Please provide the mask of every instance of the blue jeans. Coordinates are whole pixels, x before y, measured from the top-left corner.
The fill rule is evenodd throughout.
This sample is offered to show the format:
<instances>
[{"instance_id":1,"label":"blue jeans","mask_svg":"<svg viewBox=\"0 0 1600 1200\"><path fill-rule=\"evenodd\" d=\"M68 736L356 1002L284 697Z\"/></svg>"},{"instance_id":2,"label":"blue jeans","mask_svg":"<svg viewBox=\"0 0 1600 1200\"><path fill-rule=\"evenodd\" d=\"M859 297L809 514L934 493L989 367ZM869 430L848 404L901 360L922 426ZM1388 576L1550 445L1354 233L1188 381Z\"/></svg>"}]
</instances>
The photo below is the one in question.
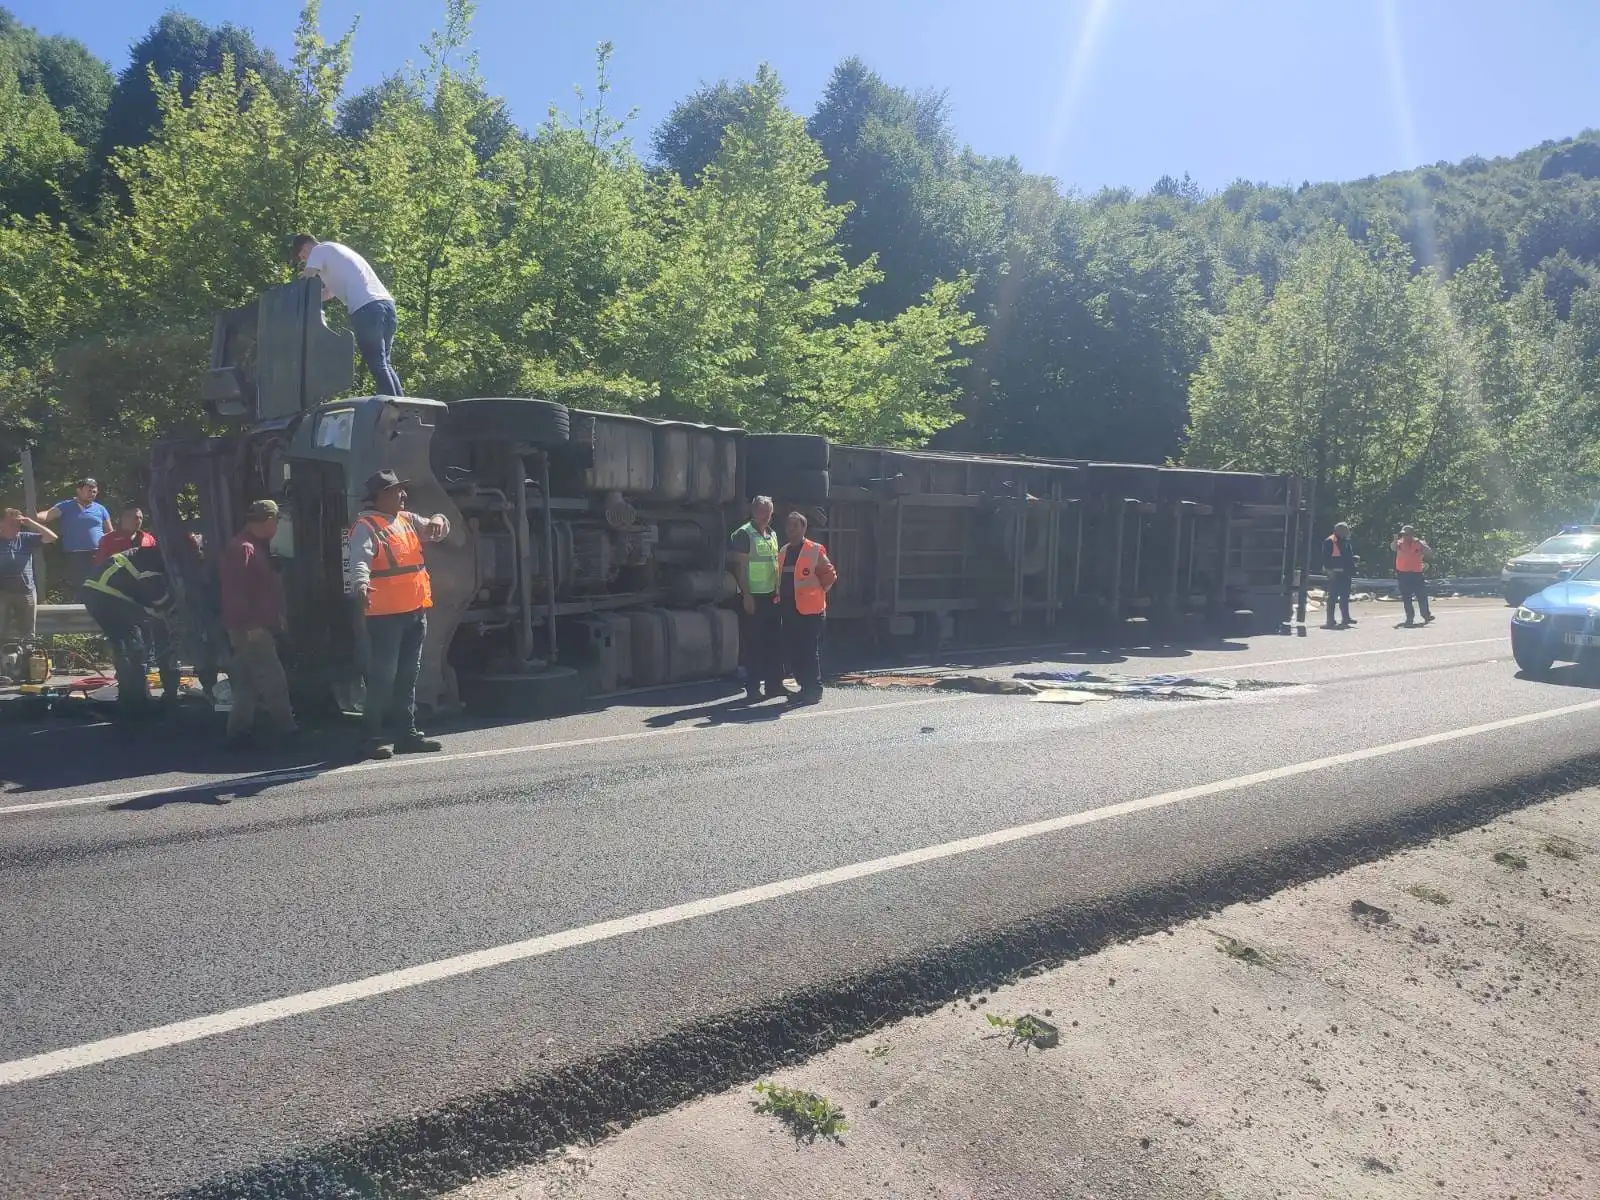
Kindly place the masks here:
<instances>
[{"instance_id":1,"label":"blue jeans","mask_svg":"<svg viewBox=\"0 0 1600 1200\"><path fill-rule=\"evenodd\" d=\"M365 689L363 712L363 732L371 740L381 739L386 716L393 719L397 741L418 736L416 728L416 689L427 625L425 609L411 613L362 617L362 666Z\"/></svg>"},{"instance_id":2,"label":"blue jeans","mask_svg":"<svg viewBox=\"0 0 1600 1200\"><path fill-rule=\"evenodd\" d=\"M362 358L372 375L378 395L404 396L401 383L390 362L390 354L397 329L397 313L393 301L381 300L366 304L349 315L349 324Z\"/></svg>"}]
</instances>

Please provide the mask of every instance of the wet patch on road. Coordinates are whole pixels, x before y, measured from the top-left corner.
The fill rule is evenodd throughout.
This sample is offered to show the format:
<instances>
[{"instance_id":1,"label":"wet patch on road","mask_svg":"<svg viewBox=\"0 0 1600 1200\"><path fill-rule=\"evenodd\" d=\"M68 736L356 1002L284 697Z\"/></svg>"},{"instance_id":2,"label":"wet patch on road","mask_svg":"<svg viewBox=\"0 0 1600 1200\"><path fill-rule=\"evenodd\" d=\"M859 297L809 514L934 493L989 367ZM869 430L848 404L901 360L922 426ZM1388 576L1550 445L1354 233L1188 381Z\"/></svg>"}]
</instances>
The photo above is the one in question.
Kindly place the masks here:
<instances>
[{"instance_id":1,"label":"wet patch on road","mask_svg":"<svg viewBox=\"0 0 1600 1200\"><path fill-rule=\"evenodd\" d=\"M1069 704L1109 699L1226 701L1242 694L1306 686L1294 682L1166 674L1135 675L1076 669L1015 671L1008 679L978 672L938 670L873 673L861 672L842 675L837 682L839 686L877 690L905 690L928 689L963 691L979 694L1032 696Z\"/></svg>"}]
</instances>

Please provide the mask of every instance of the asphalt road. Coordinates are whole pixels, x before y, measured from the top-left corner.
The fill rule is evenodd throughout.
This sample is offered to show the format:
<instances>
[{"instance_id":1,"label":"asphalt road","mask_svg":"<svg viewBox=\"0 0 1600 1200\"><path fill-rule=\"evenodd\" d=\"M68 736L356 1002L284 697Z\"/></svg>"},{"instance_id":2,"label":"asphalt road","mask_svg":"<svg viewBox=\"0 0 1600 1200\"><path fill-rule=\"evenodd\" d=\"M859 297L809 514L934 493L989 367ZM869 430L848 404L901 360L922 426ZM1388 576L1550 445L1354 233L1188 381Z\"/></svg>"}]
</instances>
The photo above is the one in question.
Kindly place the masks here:
<instances>
[{"instance_id":1,"label":"asphalt road","mask_svg":"<svg viewBox=\"0 0 1600 1200\"><path fill-rule=\"evenodd\" d=\"M431 1114L484 1107L484 1097L714 1018L1083 905L1321 845L1589 755L1600 723L1600 697L1565 670L1546 683L1517 678L1500 605L1443 602L1435 626L1396 631L1392 606L1366 606L1358 629L1106 655L1061 655L1123 672L1176 671L1287 683L1222 702L1120 700L1069 708L1015 697L836 690L815 710L740 714L704 698L660 694L562 720L450 733L443 755L341 767L325 745L296 760L227 761L195 729L140 731L62 724L0 728L0 1193L18 1197L141 1197L180 1192ZM399 1182L347 1179L350 1195L393 1194ZM212 1194L291 1194L259 1181Z\"/></svg>"}]
</instances>

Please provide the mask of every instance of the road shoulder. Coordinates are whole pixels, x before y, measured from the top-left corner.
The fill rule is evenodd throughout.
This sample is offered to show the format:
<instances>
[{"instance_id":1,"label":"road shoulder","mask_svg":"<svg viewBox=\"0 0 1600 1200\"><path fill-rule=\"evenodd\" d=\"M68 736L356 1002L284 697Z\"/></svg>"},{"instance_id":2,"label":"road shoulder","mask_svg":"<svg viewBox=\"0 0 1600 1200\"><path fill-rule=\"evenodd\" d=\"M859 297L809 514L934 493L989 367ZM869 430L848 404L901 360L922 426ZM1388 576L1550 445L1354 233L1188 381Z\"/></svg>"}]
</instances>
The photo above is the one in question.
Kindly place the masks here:
<instances>
[{"instance_id":1,"label":"road shoulder","mask_svg":"<svg viewBox=\"0 0 1600 1200\"><path fill-rule=\"evenodd\" d=\"M1526 1198L1595 1196L1600 1178L1600 791L1587 791L1531 807L1476 829L1079 959L1057 969L898 1023L769 1077L772 1083L826 1097L846 1114L841 1142L799 1143L774 1116L756 1113L749 1085L643 1120L599 1145L569 1148L538 1166L469 1186L455 1200L609 1200L625 1197L883 1196L1172 1198L1301 1196ZM1059 1046L1043 1050L1019 1044L987 1019L1039 1015L1060 1029Z\"/></svg>"}]
</instances>

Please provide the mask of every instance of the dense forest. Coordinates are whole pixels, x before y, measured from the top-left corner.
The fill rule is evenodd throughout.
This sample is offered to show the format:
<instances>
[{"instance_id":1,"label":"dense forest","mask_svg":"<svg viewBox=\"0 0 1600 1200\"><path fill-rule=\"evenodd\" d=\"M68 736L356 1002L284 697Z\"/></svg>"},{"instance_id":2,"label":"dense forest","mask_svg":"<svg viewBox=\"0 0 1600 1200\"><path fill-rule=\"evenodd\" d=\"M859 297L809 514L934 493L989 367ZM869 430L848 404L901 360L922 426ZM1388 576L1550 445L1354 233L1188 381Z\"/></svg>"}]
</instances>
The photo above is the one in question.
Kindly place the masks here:
<instances>
[{"instance_id":1,"label":"dense forest","mask_svg":"<svg viewBox=\"0 0 1600 1200\"><path fill-rule=\"evenodd\" d=\"M261 48L249 31L168 12L115 71L72 40L42 35L0 12L0 487L14 492L16 447L30 442L52 495L77 473L96 473L114 497L137 492L152 438L205 427L196 396L213 313L289 276L288 237L302 228L362 249L395 293L402 318L396 363L411 392L440 398L527 393L597 407L886 443L1302 473L1316 480L1321 518L1348 516L1371 542L1411 519L1455 570L1491 569L1510 546L1558 521L1586 516L1600 491L1600 134L1545 144L1510 159L1472 159L1348 183L1233 184L1215 195L1168 176L1142 195L1119 189L1085 196L959 143L944 95L899 89L855 58L840 63L813 113L793 113L772 70L699 89L648 135L612 107L603 45L593 86L535 126L521 127L477 72L470 50L471 4L450 0L419 62L365 91L347 89L354 35L324 38L314 2L305 9L288 63Z\"/></svg>"}]
</instances>

